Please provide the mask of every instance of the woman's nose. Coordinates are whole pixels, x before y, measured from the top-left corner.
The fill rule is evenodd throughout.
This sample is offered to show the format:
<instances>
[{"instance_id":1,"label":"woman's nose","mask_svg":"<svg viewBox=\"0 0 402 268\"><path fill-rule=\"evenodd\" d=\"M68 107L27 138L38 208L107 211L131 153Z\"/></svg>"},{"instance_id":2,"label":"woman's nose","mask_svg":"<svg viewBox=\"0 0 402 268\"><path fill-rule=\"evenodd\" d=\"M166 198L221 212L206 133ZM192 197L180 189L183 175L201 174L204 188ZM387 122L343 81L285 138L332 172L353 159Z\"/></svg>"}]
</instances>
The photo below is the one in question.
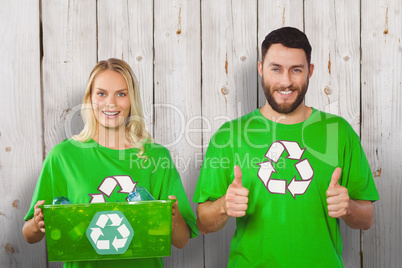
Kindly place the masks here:
<instances>
[{"instance_id":1,"label":"woman's nose","mask_svg":"<svg viewBox=\"0 0 402 268\"><path fill-rule=\"evenodd\" d=\"M116 105L116 101L115 96L109 96L106 101L106 106L109 107L115 107Z\"/></svg>"}]
</instances>

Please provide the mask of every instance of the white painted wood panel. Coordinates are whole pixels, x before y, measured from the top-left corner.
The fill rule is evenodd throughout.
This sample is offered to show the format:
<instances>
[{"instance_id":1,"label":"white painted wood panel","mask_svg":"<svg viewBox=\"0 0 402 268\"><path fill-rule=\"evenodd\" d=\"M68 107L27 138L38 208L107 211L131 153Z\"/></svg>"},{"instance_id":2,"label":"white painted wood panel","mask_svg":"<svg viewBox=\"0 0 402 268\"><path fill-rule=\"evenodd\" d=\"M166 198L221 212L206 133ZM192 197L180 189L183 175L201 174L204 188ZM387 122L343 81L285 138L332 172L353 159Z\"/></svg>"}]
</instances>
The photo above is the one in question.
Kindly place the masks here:
<instances>
[{"instance_id":1,"label":"white painted wood panel","mask_svg":"<svg viewBox=\"0 0 402 268\"><path fill-rule=\"evenodd\" d=\"M230 79L232 79L236 90L237 114L238 117L242 116L253 111L257 108L258 82L257 78L258 76L257 64L256 64L258 56L257 33L257 0L246 1L244 0L232 1L231 5L232 13L232 17L228 22L233 24L233 32L232 55L228 62L228 71Z\"/></svg>"},{"instance_id":2,"label":"white painted wood panel","mask_svg":"<svg viewBox=\"0 0 402 268\"><path fill-rule=\"evenodd\" d=\"M135 0L133 1L127 1L128 15L128 45L129 49L127 57L125 59L131 66L138 80L141 94L141 97L146 126L147 130L153 135L154 120L153 97L154 99L153 82L153 63L154 59L153 52L153 1L145 0Z\"/></svg>"},{"instance_id":3,"label":"white painted wood panel","mask_svg":"<svg viewBox=\"0 0 402 268\"><path fill-rule=\"evenodd\" d=\"M360 40L359 1L355 0L351 1L332 1L334 0L320 1L305 1L305 31L310 41L312 48L312 58L311 62L315 65L315 70L311 79L308 92L306 96L306 104L323 111L342 116L352 125L357 133L360 134L360 88L359 84L360 80ZM345 267L360 267L360 230L354 230L348 227L341 220L341 229L343 240L343 258Z\"/></svg>"},{"instance_id":4,"label":"white painted wood panel","mask_svg":"<svg viewBox=\"0 0 402 268\"><path fill-rule=\"evenodd\" d=\"M154 2L154 40L155 62L154 68L155 120L154 126L155 132L155 141L168 148L179 172L188 198L191 202L199 173L201 162L196 162L196 156L202 154L202 139L200 131L201 127L201 59L200 16L200 3L196 0L187 1L183 0L168 1L158 0ZM172 256L164 258L165 267L183 268L198 267L204 267L203 252L203 242L202 237L191 239L185 248L180 250L172 246ZM192 203L194 213L197 204ZM194 128L198 132L193 132Z\"/></svg>"},{"instance_id":5,"label":"white painted wood panel","mask_svg":"<svg viewBox=\"0 0 402 268\"><path fill-rule=\"evenodd\" d=\"M315 66L314 74L310 81L309 93L306 96L306 104L329 113L340 115L347 120L359 135L360 129L360 48L360 3L358 0L348 1L336 1L332 0L320 1L306 1L305 12L305 31L309 39L312 46L312 62Z\"/></svg>"},{"instance_id":6,"label":"white painted wood panel","mask_svg":"<svg viewBox=\"0 0 402 268\"><path fill-rule=\"evenodd\" d=\"M303 20L303 0L278 0L274 1L268 0L258 0L258 60L261 61L261 45L267 35L272 31L278 28L287 26L291 26L303 30L304 23ZM258 74L258 107L262 107L266 102L266 98L264 94L263 90L261 86L261 78Z\"/></svg>"},{"instance_id":7,"label":"white painted wood panel","mask_svg":"<svg viewBox=\"0 0 402 268\"><path fill-rule=\"evenodd\" d=\"M39 1L26 0L24 1L2 1L0 11L0 59L1 63L0 70L1 91L0 104L2 111L0 122L0 255L0 267L44 267L46 263L46 255L44 242L33 245L29 245L23 237L21 229L24 223L23 219L28 210L43 157L42 134L42 118L40 80L40 49L39 34L40 28Z\"/></svg>"},{"instance_id":8,"label":"white painted wood panel","mask_svg":"<svg viewBox=\"0 0 402 268\"><path fill-rule=\"evenodd\" d=\"M315 69L313 77L310 81L309 93L306 98L306 104L321 110L342 116L351 123L357 133L359 133L360 105L359 75L360 71L360 22L359 17L360 11L360 6L359 1L337 1L330 0L326 1L310 1L306 2L305 13L305 31L308 36L313 48L312 57L312 61L315 65Z\"/></svg>"},{"instance_id":9,"label":"white painted wood panel","mask_svg":"<svg viewBox=\"0 0 402 268\"><path fill-rule=\"evenodd\" d=\"M83 126L82 120L80 114L81 103L85 92L86 84L88 78L91 70L96 63L96 6L94 1L90 0L82 1L42 0L43 53L43 59L42 64L43 72L42 76L43 82L43 87L44 135L46 154L57 144L67 138L71 138L74 134L78 134L82 130Z\"/></svg>"},{"instance_id":10,"label":"white painted wood panel","mask_svg":"<svg viewBox=\"0 0 402 268\"><path fill-rule=\"evenodd\" d=\"M362 29L361 35L362 65L361 79L362 95L362 142L368 158L381 199L374 204L375 217L373 226L370 230L363 232L363 267L402 267L401 249L402 245L401 209L402 169L401 161L402 157L402 72L402 2L398 0L377 1L373 0L362 1L361 17Z\"/></svg>"},{"instance_id":11,"label":"white painted wood panel","mask_svg":"<svg viewBox=\"0 0 402 268\"><path fill-rule=\"evenodd\" d=\"M118 0L99 0L97 4L98 44L98 61L110 58L117 58L127 60L129 53L129 45L128 41L129 35L129 26L128 1Z\"/></svg>"},{"instance_id":12,"label":"white painted wood panel","mask_svg":"<svg viewBox=\"0 0 402 268\"><path fill-rule=\"evenodd\" d=\"M306 104L315 108L321 110L335 114L338 114L338 105L340 92L337 77L338 71L336 61L337 60L336 53L337 31L335 13L335 5L333 0L326 0L324 1L307 1L305 4L305 32L309 39L312 49L312 57L311 61L315 66L313 75L310 80L308 93L306 96ZM324 7L321 10L318 6ZM332 92L329 95L325 92Z\"/></svg>"},{"instance_id":13,"label":"white painted wood panel","mask_svg":"<svg viewBox=\"0 0 402 268\"><path fill-rule=\"evenodd\" d=\"M139 82L141 97L147 129L153 135L153 30L153 1L143 0L126 1L120 0L116 1L112 0L99 0L98 5L97 23L98 25L98 60L105 60L109 58L117 58L125 60L132 68Z\"/></svg>"},{"instance_id":14,"label":"white painted wood panel","mask_svg":"<svg viewBox=\"0 0 402 268\"><path fill-rule=\"evenodd\" d=\"M203 0L201 4L202 40L202 113L210 123L211 129L203 133L203 142L206 147L212 135L224 122L241 116L257 108L257 71L256 67L257 57L257 1L219 1ZM235 226L234 218L229 220L225 228L215 233L204 236L205 267L211 268L227 266L230 244Z\"/></svg>"},{"instance_id":15,"label":"white painted wood panel","mask_svg":"<svg viewBox=\"0 0 402 268\"><path fill-rule=\"evenodd\" d=\"M334 104L339 110L334 112L346 119L351 125L357 134L360 135L360 116L361 112L360 101L360 16L360 0L339 0L334 2L334 17L335 21L333 23L336 29L335 44L335 54L330 58L334 59L334 62L331 61L329 66L332 72L332 66L334 66L334 73L331 74L336 81L338 88L334 91L339 91L338 100L338 104ZM330 100L333 93L332 88L328 87L324 92ZM325 110L333 111L330 103L329 108L325 107Z\"/></svg>"}]
</instances>

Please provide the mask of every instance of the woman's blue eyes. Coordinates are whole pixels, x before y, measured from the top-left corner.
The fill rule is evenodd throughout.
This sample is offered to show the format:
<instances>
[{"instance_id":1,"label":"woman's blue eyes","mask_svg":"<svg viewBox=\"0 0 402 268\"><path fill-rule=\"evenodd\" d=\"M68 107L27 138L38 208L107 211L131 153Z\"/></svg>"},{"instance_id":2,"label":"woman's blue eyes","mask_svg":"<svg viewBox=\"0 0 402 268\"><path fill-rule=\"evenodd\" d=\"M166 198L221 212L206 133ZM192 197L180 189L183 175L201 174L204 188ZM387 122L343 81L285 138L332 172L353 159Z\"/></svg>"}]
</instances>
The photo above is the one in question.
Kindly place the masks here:
<instances>
[{"instance_id":1,"label":"woman's blue eyes","mask_svg":"<svg viewBox=\"0 0 402 268\"><path fill-rule=\"evenodd\" d=\"M106 93L100 92L98 93L97 94L102 97L106 96ZM124 93L118 93L117 96L122 97L126 96L126 94Z\"/></svg>"}]
</instances>

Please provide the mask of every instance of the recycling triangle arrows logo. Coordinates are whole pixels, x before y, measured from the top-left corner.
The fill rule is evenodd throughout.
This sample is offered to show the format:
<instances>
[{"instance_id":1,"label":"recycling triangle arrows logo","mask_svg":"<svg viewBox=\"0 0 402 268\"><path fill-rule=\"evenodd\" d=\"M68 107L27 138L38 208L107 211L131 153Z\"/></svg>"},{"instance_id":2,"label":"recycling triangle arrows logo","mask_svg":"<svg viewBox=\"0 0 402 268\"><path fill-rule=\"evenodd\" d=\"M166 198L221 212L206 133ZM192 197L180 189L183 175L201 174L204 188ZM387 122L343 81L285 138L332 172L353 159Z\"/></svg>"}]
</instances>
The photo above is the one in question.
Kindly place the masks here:
<instances>
[{"instance_id":1,"label":"recycling triangle arrows logo","mask_svg":"<svg viewBox=\"0 0 402 268\"><path fill-rule=\"evenodd\" d=\"M111 195L114 191L117 186L120 186L121 190L118 191L118 193L124 193L128 194L133 191L137 184L137 182L134 182L130 176L126 175L121 175L117 176L110 176L105 178L97 189L101 192L99 193L89 194L91 197L90 203L102 203L106 202L105 200L105 196L110 197ZM128 202L128 197L126 199Z\"/></svg>"},{"instance_id":2,"label":"recycling triangle arrows logo","mask_svg":"<svg viewBox=\"0 0 402 268\"><path fill-rule=\"evenodd\" d=\"M307 158L306 159L302 159L305 149L301 149L298 143L293 141L275 141L270 147L265 155L268 160L257 164L259 165L258 176L270 193L277 194L286 194L288 189L294 199L296 195L303 195L309 186L314 176L314 172ZM296 174L289 184L287 184L287 180L277 179L272 178L273 173L277 173L277 172L272 164L278 162L285 150L286 150L288 154L287 159L299 160L295 165L296 170L300 176L301 180L296 180Z\"/></svg>"},{"instance_id":3,"label":"recycling triangle arrows logo","mask_svg":"<svg viewBox=\"0 0 402 268\"><path fill-rule=\"evenodd\" d=\"M86 234L88 239L97 253L102 255L115 254L122 254L126 252L134 236L134 231L129 222L125 216L121 211L102 211L96 213L93 218L87 229Z\"/></svg>"}]
</instances>

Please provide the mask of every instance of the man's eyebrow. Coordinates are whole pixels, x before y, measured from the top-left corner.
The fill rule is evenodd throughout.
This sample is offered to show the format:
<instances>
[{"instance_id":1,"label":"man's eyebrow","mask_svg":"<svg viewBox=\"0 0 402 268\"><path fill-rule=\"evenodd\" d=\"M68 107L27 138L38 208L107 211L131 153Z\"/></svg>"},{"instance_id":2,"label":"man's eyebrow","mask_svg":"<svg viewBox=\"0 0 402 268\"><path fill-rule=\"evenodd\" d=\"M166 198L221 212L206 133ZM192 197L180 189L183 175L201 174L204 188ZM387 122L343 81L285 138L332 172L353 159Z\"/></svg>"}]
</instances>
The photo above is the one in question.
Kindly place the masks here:
<instances>
[{"instance_id":1,"label":"man's eyebrow","mask_svg":"<svg viewBox=\"0 0 402 268\"><path fill-rule=\"evenodd\" d=\"M306 66L303 64L296 64L298 65L293 65L292 64L291 69L296 68L303 68ZM275 63L271 62L273 63L269 63L269 66L279 67L283 67L282 65Z\"/></svg>"},{"instance_id":2,"label":"man's eyebrow","mask_svg":"<svg viewBox=\"0 0 402 268\"><path fill-rule=\"evenodd\" d=\"M271 62L270 64L269 62L269 66L282 67L282 65L275 63Z\"/></svg>"},{"instance_id":3,"label":"man's eyebrow","mask_svg":"<svg viewBox=\"0 0 402 268\"><path fill-rule=\"evenodd\" d=\"M292 68L303 68L306 66L303 64L297 64L299 65L294 65L290 67Z\"/></svg>"}]
</instances>

